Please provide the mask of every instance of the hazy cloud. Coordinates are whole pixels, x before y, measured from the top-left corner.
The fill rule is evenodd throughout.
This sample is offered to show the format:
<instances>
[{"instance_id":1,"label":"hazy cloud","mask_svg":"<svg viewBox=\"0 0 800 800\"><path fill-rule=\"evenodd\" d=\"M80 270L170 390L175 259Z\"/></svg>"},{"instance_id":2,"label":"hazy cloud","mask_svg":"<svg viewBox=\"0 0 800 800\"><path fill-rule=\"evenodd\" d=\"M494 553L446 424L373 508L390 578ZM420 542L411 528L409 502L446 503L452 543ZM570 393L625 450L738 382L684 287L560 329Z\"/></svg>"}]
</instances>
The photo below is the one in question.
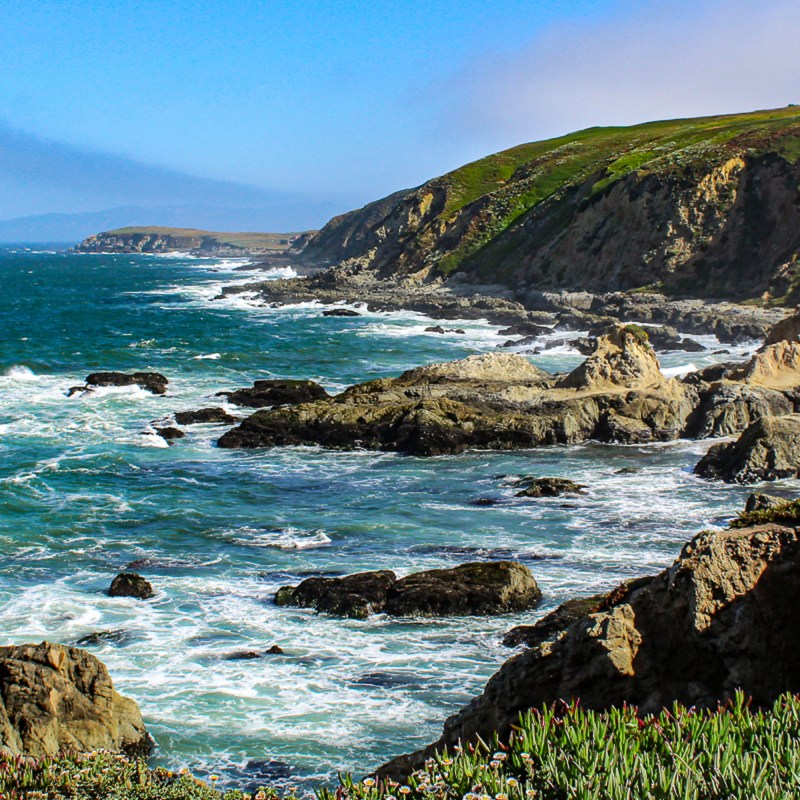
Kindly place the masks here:
<instances>
[{"instance_id":1,"label":"hazy cloud","mask_svg":"<svg viewBox=\"0 0 800 800\"><path fill-rule=\"evenodd\" d=\"M495 150L500 139L507 146L595 125L628 124L641 121L779 107L800 99L800 4L795 0L763 0L757 3L734 0L699 0L693 4L677 1L654 3L623 4L621 14L609 22L552 27L515 54L489 54L452 79L440 90L444 112L439 124L462 129L464 136Z\"/></svg>"}]
</instances>

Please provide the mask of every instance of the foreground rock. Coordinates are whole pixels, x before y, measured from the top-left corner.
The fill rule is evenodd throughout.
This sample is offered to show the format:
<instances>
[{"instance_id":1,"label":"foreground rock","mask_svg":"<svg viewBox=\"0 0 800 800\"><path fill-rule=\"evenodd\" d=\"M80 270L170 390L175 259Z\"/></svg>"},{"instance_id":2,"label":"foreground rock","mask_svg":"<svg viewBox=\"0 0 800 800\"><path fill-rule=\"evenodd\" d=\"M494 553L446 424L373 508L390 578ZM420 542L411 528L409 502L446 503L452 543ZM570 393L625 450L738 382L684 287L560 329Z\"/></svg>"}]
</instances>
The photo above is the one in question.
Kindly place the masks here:
<instances>
[{"instance_id":1,"label":"foreground rock","mask_svg":"<svg viewBox=\"0 0 800 800\"><path fill-rule=\"evenodd\" d=\"M341 616L364 618L377 613L385 613L394 616L453 616L501 614L533 608L541 598L541 593L529 569L518 562L501 561L464 564L454 568L431 570L413 574L399 580L392 571L384 571L361 573L340 578L308 578L296 587L282 587L276 595L275 604L306 607Z\"/></svg>"},{"instance_id":2,"label":"foreground rock","mask_svg":"<svg viewBox=\"0 0 800 800\"><path fill-rule=\"evenodd\" d=\"M381 775L403 777L423 763L433 750L473 741L479 736L489 742L494 732L505 738L523 710L577 698L585 708L605 709L626 703L638 705L642 713L655 712L677 701L687 706L712 707L741 688L758 705L770 704L781 692L800 692L800 630L795 610L800 600L800 528L769 523L753 528L701 534L686 546L675 564L658 576L641 581L635 588L621 586L620 597L609 600L606 607L587 613L564 615L564 625L554 624L535 645L508 661L488 682L482 694L446 722L442 737L427 749L396 759L378 770Z\"/></svg>"},{"instance_id":3,"label":"foreground rock","mask_svg":"<svg viewBox=\"0 0 800 800\"><path fill-rule=\"evenodd\" d=\"M121 751L129 755L146 755L150 748L150 741L135 701L123 697L115 691L105 666L85 650L44 642L42 644L0 647L0 749L14 753L41 757L55 755L61 751L85 752L99 750Z\"/></svg>"},{"instance_id":4,"label":"foreground rock","mask_svg":"<svg viewBox=\"0 0 800 800\"><path fill-rule=\"evenodd\" d=\"M329 448L391 450L426 456L460 452L466 449L522 449L544 444L571 444L593 439L631 443L674 439L680 435L697 398L697 389L663 377L655 354L640 330L622 325L600 340L596 351L576 371L561 377L542 372L520 355L497 352L411 370L394 379L381 379L354 386L333 398L291 407L258 412L218 439L220 447L241 448L318 444Z\"/></svg>"},{"instance_id":5,"label":"foreground rock","mask_svg":"<svg viewBox=\"0 0 800 800\"><path fill-rule=\"evenodd\" d=\"M767 417L760 419L748 427L735 442L718 444L712 447L695 467L695 473L705 478L718 478L727 482L747 484L800 476L800 415L792 414L780 417Z\"/></svg>"},{"instance_id":6,"label":"foreground rock","mask_svg":"<svg viewBox=\"0 0 800 800\"><path fill-rule=\"evenodd\" d=\"M312 380L277 380L256 380L252 388L239 389L232 392L220 392L219 396L225 396L229 402L235 405L259 408L311 402L330 397L324 388Z\"/></svg>"},{"instance_id":7,"label":"foreground rock","mask_svg":"<svg viewBox=\"0 0 800 800\"><path fill-rule=\"evenodd\" d=\"M163 374L155 372L137 372L130 374L119 372L96 372L88 375L85 380L85 386L71 387L68 391L68 396L81 392L89 392L98 387L112 387L137 386L156 395L163 395L167 392L168 380Z\"/></svg>"},{"instance_id":8,"label":"foreground rock","mask_svg":"<svg viewBox=\"0 0 800 800\"><path fill-rule=\"evenodd\" d=\"M113 580L110 586L108 593L110 597L133 597L141 599L148 599L153 597L155 593L151 584L144 578L136 573L130 572L125 572L117 575Z\"/></svg>"}]
</instances>

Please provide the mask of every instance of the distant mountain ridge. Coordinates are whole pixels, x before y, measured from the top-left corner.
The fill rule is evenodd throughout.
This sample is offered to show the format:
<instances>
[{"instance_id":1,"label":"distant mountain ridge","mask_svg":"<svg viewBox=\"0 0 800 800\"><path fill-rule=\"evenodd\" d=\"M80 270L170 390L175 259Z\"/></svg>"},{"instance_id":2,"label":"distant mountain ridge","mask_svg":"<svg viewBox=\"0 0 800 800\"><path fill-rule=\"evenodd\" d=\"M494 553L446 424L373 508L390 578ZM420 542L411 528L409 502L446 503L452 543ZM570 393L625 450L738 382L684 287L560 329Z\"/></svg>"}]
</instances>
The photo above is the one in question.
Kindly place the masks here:
<instances>
[{"instance_id":1,"label":"distant mountain ridge","mask_svg":"<svg viewBox=\"0 0 800 800\"><path fill-rule=\"evenodd\" d=\"M307 242L300 257L306 263L338 265L383 278L407 278L414 281L458 279L462 283L501 284L512 288L519 301L540 290L563 289L602 292L650 288L678 294L792 302L800 295L800 106L726 116L647 123L630 127L588 129L554 139L522 145L476 161L410 190L402 191L331 220Z\"/></svg>"}]
</instances>

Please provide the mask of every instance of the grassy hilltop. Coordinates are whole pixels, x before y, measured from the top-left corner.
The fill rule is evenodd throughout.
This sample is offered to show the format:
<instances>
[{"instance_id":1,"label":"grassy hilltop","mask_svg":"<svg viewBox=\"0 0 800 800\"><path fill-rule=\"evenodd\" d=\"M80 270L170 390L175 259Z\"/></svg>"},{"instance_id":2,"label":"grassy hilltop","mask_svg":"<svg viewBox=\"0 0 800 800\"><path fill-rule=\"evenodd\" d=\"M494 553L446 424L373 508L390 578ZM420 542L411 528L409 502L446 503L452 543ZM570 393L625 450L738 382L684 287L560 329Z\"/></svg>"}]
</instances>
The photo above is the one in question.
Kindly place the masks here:
<instances>
[{"instance_id":1,"label":"grassy hilltop","mask_svg":"<svg viewBox=\"0 0 800 800\"><path fill-rule=\"evenodd\" d=\"M474 280L504 283L515 288L566 288L598 291L625 290L655 284L679 293L781 297L794 288L798 278L800 242L800 106L723 116L653 122L629 127L591 128L553 139L521 145L470 163L407 192L401 192L332 220L306 245L304 257L335 263L356 257L383 276L421 272L446 278L457 271Z\"/></svg>"}]
</instances>

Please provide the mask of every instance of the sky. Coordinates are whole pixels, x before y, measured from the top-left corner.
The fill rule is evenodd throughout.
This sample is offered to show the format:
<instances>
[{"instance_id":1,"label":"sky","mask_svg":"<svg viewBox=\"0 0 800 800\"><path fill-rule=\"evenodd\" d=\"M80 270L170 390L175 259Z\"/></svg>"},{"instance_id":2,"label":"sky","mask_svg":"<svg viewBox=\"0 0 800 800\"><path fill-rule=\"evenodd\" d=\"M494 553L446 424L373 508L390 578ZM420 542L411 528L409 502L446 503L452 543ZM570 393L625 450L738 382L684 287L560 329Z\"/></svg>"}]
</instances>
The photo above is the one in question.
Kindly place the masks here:
<instances>
[{"instance_id":1,"label":"sky","mask_svg":"<svg viewBox=\"0 0 800 800\"><path fill-rule=\"evenodd\" d=\"M0 0L0 219L53 212L86 212L121 206L203 208L204 218L264 215L264 229L274 221L297 220L290 228L318 227L331 215L421 182L493 151L585 127L775 107L800 101L800 4L797 0L655 0L403 0L227 0L223 2L104 0Z\"/></svg>"}]
</instances>

